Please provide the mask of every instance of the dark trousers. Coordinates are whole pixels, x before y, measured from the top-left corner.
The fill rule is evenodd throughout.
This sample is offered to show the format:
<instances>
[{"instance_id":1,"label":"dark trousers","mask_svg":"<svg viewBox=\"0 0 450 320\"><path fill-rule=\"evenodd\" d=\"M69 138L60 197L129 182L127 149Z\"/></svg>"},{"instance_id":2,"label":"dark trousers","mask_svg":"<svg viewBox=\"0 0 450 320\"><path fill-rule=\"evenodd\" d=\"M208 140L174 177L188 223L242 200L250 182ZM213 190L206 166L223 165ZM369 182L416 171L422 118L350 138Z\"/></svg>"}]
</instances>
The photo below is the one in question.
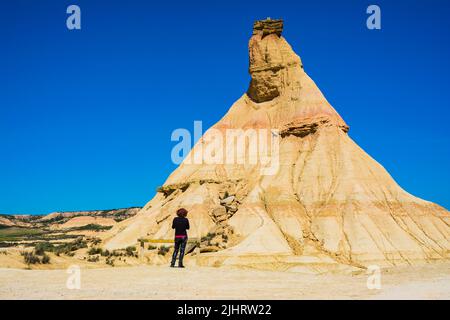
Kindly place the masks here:
<instances>
[{"instance_id":1,"label":"dark trousers","mask_svg":"<svg viewBox=\"0 0 450 320\"><path fill-rule=\"evenodd\" d=\"M174 251L172 257L171 265L174 266L175 264L178 253L178 251L180 251L179 260L179 266L182 266L183 264L183 259L187 242L188 238L186 237L182 238L175 238L175 244Z\"/></svg>"}]
</instances>

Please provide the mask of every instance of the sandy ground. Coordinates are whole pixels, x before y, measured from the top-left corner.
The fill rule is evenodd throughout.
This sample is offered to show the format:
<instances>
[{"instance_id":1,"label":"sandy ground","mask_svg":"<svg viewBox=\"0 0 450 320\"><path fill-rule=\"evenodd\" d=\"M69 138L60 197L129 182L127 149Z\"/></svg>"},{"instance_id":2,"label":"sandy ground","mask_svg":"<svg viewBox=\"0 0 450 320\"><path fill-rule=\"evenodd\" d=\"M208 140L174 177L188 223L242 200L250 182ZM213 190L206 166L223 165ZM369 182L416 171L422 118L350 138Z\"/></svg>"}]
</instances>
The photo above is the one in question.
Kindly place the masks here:
<instances>
[{"instance_id":1,"label":"sandy ground","mask_svg":"<svg viewBox=\"0 0 450 320\"><path fill-rule=\"evenodd\" d=\"M282 272L196 267L182 269L159 266L148 266L94 269L81 269L81 289L68 289L66 285L69 275L66 270L36 270L0 269L0 299L450 299L450 262L416 267L405 267L381 271L381 289L367 289L367 274L350 275L336 274L312 275L289 272Z\"/></svg>"}]
</instances>

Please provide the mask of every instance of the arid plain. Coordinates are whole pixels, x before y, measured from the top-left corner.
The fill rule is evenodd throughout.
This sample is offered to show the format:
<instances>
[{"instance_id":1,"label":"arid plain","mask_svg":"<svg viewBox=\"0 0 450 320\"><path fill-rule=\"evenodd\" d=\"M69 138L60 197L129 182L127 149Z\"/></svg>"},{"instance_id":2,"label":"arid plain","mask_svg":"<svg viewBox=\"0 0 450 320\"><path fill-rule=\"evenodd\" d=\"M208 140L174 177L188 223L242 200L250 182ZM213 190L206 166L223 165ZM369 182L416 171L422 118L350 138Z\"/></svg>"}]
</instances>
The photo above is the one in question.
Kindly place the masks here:
<instances>
[{"instance_id":1,"label":"arid plain","mask_svg":"<svg viewBox=\"0 0 450 320\"><path fill-rule=\"evenodd\" d=\"M368 289L367 284L368 275L363 272L358 274L307 274L288 272L245 270L233 268L189 267L185 269L172 269L165 266L147 266L89 269L81 269L81 289L67 289L67 282L70 276L65 269L57 270L34 270L0 269L0 299L446 299L450 299L450 263L438 263L417 267L403 267L381 271L381 289Z\"/></svg>"}]
</instances>

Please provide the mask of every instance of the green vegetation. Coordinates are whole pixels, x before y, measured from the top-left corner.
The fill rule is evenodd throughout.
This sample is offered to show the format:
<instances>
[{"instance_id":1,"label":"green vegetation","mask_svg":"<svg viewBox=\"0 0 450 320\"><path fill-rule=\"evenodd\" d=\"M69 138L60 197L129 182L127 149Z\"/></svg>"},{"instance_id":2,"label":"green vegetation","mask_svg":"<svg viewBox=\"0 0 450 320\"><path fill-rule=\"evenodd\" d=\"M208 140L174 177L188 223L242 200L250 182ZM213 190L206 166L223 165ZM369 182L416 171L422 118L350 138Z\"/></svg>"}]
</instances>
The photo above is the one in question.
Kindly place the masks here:
<instances>
[{"instance_id":1,"label":"green vegetation","mask_svg":"<svg viewBox=\"0 0 450 320\"><path fill-rule=\"evenodd\" d=\"M54 218L48 219L42 222L48 225L49 224L56 223L60 223L64 222L61 220L67 220L63 215L60 215L56 216Z\"/></svg>"},{"instance_id":2,"label":"green vegetation","mask_svg":"<svg viewBox=\"0 0 450 320\"><path fill-rule=\"evenodd\" d=\"M98 255L96 256L92 256L88 257L87 261L90 262L97 262L99 261L99 257Z\"/></svg>"},{"instance_id":3,"label":"green vegetation","mask_svg":"<svg viewBox=\"0 0 450 320\"><path fill-rule=\"evenodd\" d=\"M82 248L87 248L87 243L84 239L80 238L78 238L78 239L72 242L65 243L58 246L54 248L54 251L56 255L65 254L69 256L73 256L75 251Z\"/></svg>"},{"instance_id":4,"label":"green vegetation","mask_svg":"<svg viewBox=\"0 0 450 320\"><path fill-rule=\"evenodd\" d=\"M164 256L169 252L170 248L166 246L161 246L160 248L159 246L158 253L159 255L163 255Z\"/></svg>"},{"instance_id":5,"label":"green vegetation","mask_svg":"<svg viewBox=\"0 0 450 320\"><path fill-rule=\"evenodd\" d=\"M124 250L113 250L110 254L110 256L116 257L120 257L125 255L126 254L122 251Z\"/></svg>"},{"instance_id":6,"label":"green vegetation","mask_svg":"<svg viewBox=\"0 0 450 320\"><path fill-rule=\"evenodd\" d=\"M92 239L91 240L91 241L93 245L97 245L101 243L101 239L96 237Z\"/></svg>"},{"instance_id":7,"label":"green vegetation","mask_svg":"<svg viewBox=\"0 0 450 320\"><path fill-rule=\"evenodd\" d=\"M135 214L129 214L130 209L134 209L139 207L129 207L131 208L117 209L104 210L97 216L106 217L110 217L114 218L115 221L118 222L122 221L128 218L133 215Z\"/></svg>"},{"instance_id":8,"label":"green vegetation","mask_svg":"<svg viewBox=\"0 0 450 320\"><path fill-rule=\"evenodd\" d=\"M83 231L87 230L92 231L101 231L108 230L112 228L112 226L104 226L96 224L89 224L84 226L72 228L68 229L71 231Z\"/></svg>"},{"instance_id":9,"label":"green vegetation","mask_svg":"<svg viewBox=\"0 0 450 320\"><path fill-rule=\"evenodd\" d=\"M40 258L38 254L35 251L31 252L25 251L27 252L21 252L22 257L23 255L24 261L27 265L43 263L41 264L49 264L50 262L50 258L47 254L43 253L41 254L42 258Z\"/></svg>"},{"instance_id":10,"label":"green vegetation","mask_svg":"<svg viewBox=\"0 0 450 320\"><path fill-rule=\"evenodd\" d=\"M76 234L71 235L65 234L52 234L49 232L47 233L43 233L42 235L30 236L29 238L23 239L19 239L19 241L21 240L34 241L53 241L71 239L75 239L81 236L79 235L74 235ZM32 243L31 246L35 246L35 243Z\"/></svg>"},{"instance_id":11,"label":"green vegetation","mask_svg":"<svg viewBox=\"0 0 450 320\"><path fill-rule=\"evenodd\" d=\"M215 233L208 233L207 235L201 238L201 242L205 242L204 241L208 242L213 239L216 235Z\"/></svg>"},{"instance_id":12,"label":"green vegetation","mask_svg":"<svg viewBox=\"0 0 450 320\"><path fill-rule=\"evenodd\" d=\"M74 240L83 235L83 231L94 231L98 232L108 230L113 226L105 226L93 223L84 226L65 229L53 229L52 226L61 224L77 216L84 216L85 214L78 214L75 211L73 215L56 214L52 219L41 220L45 216L28 216L18 217L11 215L0 214L0 217L7 219L13 223L18 223L13 226L0 224L0 248L5 248L17 246L35 247L39 242L52 242L55 248L43 248L44 251L49 251L56 250L56 242L61 243L61 240ZM122 221L134 215L136 210L130 211L131 208L123 208L121 209L115 209L99 211L92 211L92 214L87 214L87 216L95 216L108 217L118 221ZM57 253L64 253L72 256L72 249L62 245L57 248ZM94 240L88 240L95 246L100 244L102 240L94 238ZM31 224L31 226L25 227L20 226L23 223Z\"/></svg>"},{"instance_id":13,"label":"green vegetation","mask_svg":"<svg viewBox=\"0 0 450 320\"><path fill-rule=\"evenodd\" d=\"M79 238L74 241L60 244L56 245L52 243L48 242L40 242L35 245L33 252L34 255L43 257L42 263L49 263L50 259L46 254L46 252L51 252L58 256L62 254L69 256L74 256L74 251L83 248L87 247L86 241L81 238ZM26 257L31 261L32 261L32 257Z\"/></svg>"},{"instance_id":14,"label":"green vegetation","mask_svg":"<svg viewBox=\"0 0 450 320\"><path fill-rule=\"evenodd\" d=\"M44 253L41 259L41 263L44 264L49 264L50 262L50 257L46 254Z\"/></svg>"},{"instance_id":15,"label":"green vegetation","mask_svg":"<svg viewBox=\"0 0 450 320\"><path fill-rule=\"evenodd\" d=\"M14 241L26 240L32 238L33 236L45 234L45 230L34 228L10 227L5 227L0 229L0 242L5 241L9 242Z\"/></svg>"},{"instance_id":16,"label":"green vegetation","mask_svg":"<svg viewBox=\"0 0 450 320\"><path fill-rule=\"evenodd\" d=\"M92 247L87 251L88 255L93 255L102 254L102 249L100 248L94 247Z\"/></svg>"},{"instance_id":17,"label":"green vegetation","mask_svg":"<svg viewBox=\"0 0 450 320\"><path fill-rule=\"evenodd\" d=\"M24 262L29 265L32 264L37 264L41 262L38 256L36 255L32 252L22 252L21 254L24 258Z\"/></svg>"},{"instance_id":18,"label":"green vegetation","mask_svg":"<svg viewBox=\"0 0 450 320\"><path fill-rule=\"evenodd\" d=\"M126 248L125 252L127 256L132 256L137 257L136 248L137 247L131 246L130 246Z\"/></svg>"},{"instance_id":19,"label":"green vegetation","mask_svg":"<svg viewBox=\"0 0 450 320\"><path fill-rule=\"evenodd\" d=\"M114 267L114 262L115 260L111 257L107 257L106 260L106 264L110 265L110 266Z\"/></svg>"},{"instance_id":20,"label":"green vegetation","mask_svg":"<svg viewBox=\"0 0 450 320\"><path fill-rule=\"evenodd\" d=\"M38 216L16 217L12 215L0 215L1 216L19 225L12 226L0 224L0 248L7 248L16 246L29 248L22 254L27 264L44 263L50 263L50 258L46 253L51 252L58 256L62 254L69 256L74 256L76 251L82 248L95 247L89 249L88 253L93 256L98 255L105 257L120 257L124 256L137 257L137 252L136 247L131 247L121 250L108 251L97 247L103 242L97 237L86 238L81 231L94 231L98 232L108 230L113 226L105 226L93 223L83 226L65 229L55 229L50 227L56 224L60 224L70 220L73 216L59 214L48 220L42 220L43 216ZM131 213L128 207L125 209L115 209L100 211L93 211L92 216L99 216L109 217L121 221L133 216L135 212ZM21 227L19 223L28 223L32 225L28 227ZM110 258L110 264L115 263Z\"/></svg>"},{"instance_id":21,"label":"green vegetation","mask_svg":"<svg viewBox=\"0 0 450 320\"><path fill-rule=\"evenodd\" d=\"M115 257L124 257L122 256L138 257L138 255L136 251L136 247L132 246L128 246L125 250L115 250L111 251L102 249L97 247L91 247L87 252L87 254L91 256L100 255L104 257L107 257L107 261L112 259L110 258Z\"/></svg>"},{"instance_id":22,"label":"green vegetation","mask_svg":"<svg viewBox=\"0 0 450 320\"><path fill-rule=\"evenodd\" d=\"M4 227L0 229L0 247L10 247L15 246L19 243L25 242L22 245L33 247L38 243L43 242L55 241L59 240L79 238L79 235L57 234L52 234L53 231L36 228L14 227Z\"/></svg>"},{"instance_id":23,"label":"green vegetation","mask_svg":"<svg viewBox=\"0 0 450 320\"><path fill-rule=\"evenodd\" d=\"M46 252L53 252L55 247L54 246L54 245L48 242L40 242L35 245L35 249L34 250L37 255L42 255Z\"/></svg>"}]
</instances>

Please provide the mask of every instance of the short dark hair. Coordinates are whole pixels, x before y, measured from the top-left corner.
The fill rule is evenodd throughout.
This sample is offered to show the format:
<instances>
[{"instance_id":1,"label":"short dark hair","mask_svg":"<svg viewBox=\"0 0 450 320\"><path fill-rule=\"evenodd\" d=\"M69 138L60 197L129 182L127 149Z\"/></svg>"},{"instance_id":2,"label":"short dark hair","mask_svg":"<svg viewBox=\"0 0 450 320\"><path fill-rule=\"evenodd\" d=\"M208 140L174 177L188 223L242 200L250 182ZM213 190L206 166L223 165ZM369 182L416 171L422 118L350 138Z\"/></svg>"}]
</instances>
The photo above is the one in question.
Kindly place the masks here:
<instances>
[{"instance_id":1,"label":"short dark hair","mask_svg":"<svg viewBox=\"0 0 450 320\"><path fill-rule=\"evenodd\" d=\"M176 211L177 216L182 217L186 217L188 212L186 209L182 208L181 208L177 210L177 213Z\"/></svg>"}]
</instances>

